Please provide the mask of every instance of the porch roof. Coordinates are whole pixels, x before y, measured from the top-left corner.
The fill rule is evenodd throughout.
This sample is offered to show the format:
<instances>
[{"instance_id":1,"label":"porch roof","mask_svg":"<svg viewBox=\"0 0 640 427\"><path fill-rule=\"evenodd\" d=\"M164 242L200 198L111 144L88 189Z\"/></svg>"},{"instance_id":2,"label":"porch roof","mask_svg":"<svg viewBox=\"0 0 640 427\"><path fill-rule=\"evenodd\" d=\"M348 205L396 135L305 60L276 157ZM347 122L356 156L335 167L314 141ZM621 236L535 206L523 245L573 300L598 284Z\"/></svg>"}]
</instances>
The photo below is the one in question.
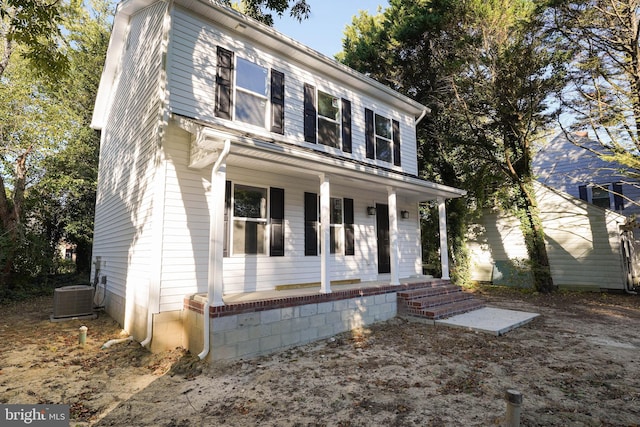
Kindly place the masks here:
<instances>
[{"instance_id":1,"label":"porch roof","mask_svg":"<svg viewBox=\"0 0 640 427\"><path fill-rule=\"evenodd\" d=\"M467 191L425 180L413 175L344 157L327 152L323 152L284 141L242 133L230 128L201 123L179 116L173 116L178 125L194 135L191 151L194 155L194 144L200 152L197 160L191 159L191 166L201 168L212 164L219 155L225 140L230 139L231 148L228 164L256 170L261 170L293 176L306 177L310 175L336 177L343 183L358 188L368 189L393 188L406 202L423 202L441 198L445 199L463 197Z\"/></svg>"}]
</instances>

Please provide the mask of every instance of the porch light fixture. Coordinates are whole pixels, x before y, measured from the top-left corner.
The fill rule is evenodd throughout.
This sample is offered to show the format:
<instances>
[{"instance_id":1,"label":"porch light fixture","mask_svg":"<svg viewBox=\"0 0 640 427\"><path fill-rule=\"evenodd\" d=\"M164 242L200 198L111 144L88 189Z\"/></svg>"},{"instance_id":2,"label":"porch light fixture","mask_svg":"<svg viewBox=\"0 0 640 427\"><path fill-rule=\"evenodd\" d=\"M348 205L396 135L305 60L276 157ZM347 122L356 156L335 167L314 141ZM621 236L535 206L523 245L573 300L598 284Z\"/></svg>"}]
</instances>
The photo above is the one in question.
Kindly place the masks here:
<instances>
[{"instance_id":1,"label":"porch light fixture","mask_svg":"<svg viewBox=\"0 0 640 427\"><path fill-rule=\"evenodd\" d=\"M399 213L401 214L401 218L404 219L408 219L409 217L409 212L405 210L403 210Z\"/></svg>"},{"instance_id":2,"label":"porch light fixture","mask_svg":"<svg viewBox=\"0 0 640 427\"><path fill-rule=\"evenodd\" d=\"M368 206L367 209L367 214L370 216L374 216L376 213L376 208L372 206Z\"/></svg>"}]
</instances>

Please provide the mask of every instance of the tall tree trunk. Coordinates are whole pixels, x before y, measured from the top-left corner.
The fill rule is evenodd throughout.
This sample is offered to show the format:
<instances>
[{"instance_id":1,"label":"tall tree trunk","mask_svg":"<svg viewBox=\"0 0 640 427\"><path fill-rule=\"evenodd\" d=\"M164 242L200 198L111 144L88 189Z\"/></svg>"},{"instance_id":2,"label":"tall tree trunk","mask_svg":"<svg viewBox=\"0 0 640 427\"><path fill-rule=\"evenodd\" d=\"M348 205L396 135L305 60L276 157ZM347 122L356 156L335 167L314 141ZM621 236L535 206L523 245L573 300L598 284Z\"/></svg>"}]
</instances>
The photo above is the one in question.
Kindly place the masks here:
<instances>
[{"instance_id":1,"label":"tall tree trunk","mask_svg":"<svg viewBox=\"0 0 640 427\"><path fill-rule=\"evenodd\" d=\"M26 160L34 147L29 147L16 161L15 179L13 197L11 201L8 200L3 178L0 175L0 219L2 223L2 227L8 238L8 247L5 256L5 260L0 277L0 286L10 286L11 282L10 277L13 269L17 248L21 234L21 220L26 184L27 171Z\"/></svg>"},{"instance_id":2,"label":"tall tree trunk","mask_svg":"<svg viewBox=\"0 0 640 427\"><path fill-rule=\"evenodd\" d=\"M531 182L520 182L519 187L521 195L520 217L521 227L527 250L531 264L534 281L534 285L537 291L544 293L550 293L555 289L550 268L550 264L545 242L544 229L543 231L539 210Z\"/></svg>"}]
</instances>

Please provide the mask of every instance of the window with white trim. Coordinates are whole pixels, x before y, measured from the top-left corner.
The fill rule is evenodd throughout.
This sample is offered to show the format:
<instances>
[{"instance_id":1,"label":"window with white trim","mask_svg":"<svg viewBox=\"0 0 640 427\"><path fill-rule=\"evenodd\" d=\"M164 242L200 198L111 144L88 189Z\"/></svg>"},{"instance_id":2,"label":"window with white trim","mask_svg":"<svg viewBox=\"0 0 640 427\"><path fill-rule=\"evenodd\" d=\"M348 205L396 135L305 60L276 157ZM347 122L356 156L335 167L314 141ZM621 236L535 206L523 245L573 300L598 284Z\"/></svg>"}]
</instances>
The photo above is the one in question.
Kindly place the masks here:
<instances>
[{"instance_id":1,"label":"window with white trim","mask_svg":"<svg viewBox=\"0 0 640 427\"><path fill-rule=\"evenodd\" d=\"M215 113L217 117L229 120L234 120L268 129L275 133L284 134L284 107L285 77L283 73L273 69L269 69L244 58L237 57L233 52L218 46L217 51L216 83L215 96ZM270 121L266 120L269 112Z\"/></svg>"},{"instance_id":2,"label":"window with white trim","mask_svg":"<svg viewBox=\"0 0 640 427\"><path fill-rule=\"evenodd\" d=\"M233 192L232 211L233 216L232 241L232 254L236 255L243 254L266 254L268 245L267 242L267 196L268 192L266 188L235 184Z\"/></svg>"},{"instance_id":3,"label":"window with white trim","mask_svg":"<svg viewBox=\"0 0 640 427\"><path fill-rule=\"evenodd\" d=\"M355 254L354 211L353 213L354 201L350 198L340 198L330 197L330 253L351 256ZM304 215L305 221L305 255L318 255L320 246L320 208L319 198L316 193L305 193Z\"/></svg>"},{"instance_id":4,"label":"window with white trim","mask_svg":"<svg viewBox=\"0 0 640 427\"><path fill-rule=\"evenodd\" d=\"M238 57L236 64L235 108L235 120L254 125L264 127L265 123L267 110L268 79L268 69L258 65L243 58Z\"/></svg>"},{"instance_id":5,"label":"window with white trim","mask_svg":"<svg viewBox=\"0 0 640 427\"><path fill-rule=\"evenodd\" d=\"M320 90L317 90L315 86L305 83L304 86L304 138L306 142L317 143L327 146L339 149L350 154L352 150L351 121L351 101Z\"/></svg>"},{"instance_id":6,"label":"window with white trim","mask_svg":"<svg viewBox=\"0 0 640 427\"><path fill-rule=\"evenodd\" d=\"M344 248L344 237L343 214L343 200L340 198L330 198L330 253L343 254Z\"/></svg>"},{"instance_id":7,"label":"window with white trim","mask_svg":"<svg viewBox=\"0 0 640 427\"><path fill-rule=\"evenodd\" d=\"M366 157L372 159L392 164L396 166L401 166L400 133L400 125L398 121L377 113L372 110L365 108L365 135Z\"/></svg>"}]
</instances>

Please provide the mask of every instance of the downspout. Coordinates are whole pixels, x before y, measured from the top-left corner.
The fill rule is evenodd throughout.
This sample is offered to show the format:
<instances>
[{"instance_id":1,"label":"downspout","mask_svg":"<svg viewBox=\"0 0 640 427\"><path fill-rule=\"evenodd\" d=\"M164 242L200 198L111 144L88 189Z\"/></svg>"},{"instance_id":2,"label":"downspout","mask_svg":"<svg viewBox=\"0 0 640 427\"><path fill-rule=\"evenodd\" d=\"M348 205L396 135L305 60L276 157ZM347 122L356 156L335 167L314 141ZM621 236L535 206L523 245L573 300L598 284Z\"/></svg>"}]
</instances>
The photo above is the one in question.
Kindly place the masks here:
<instances>
[{"instance_id":1,"label":"downspout","mask_svg":"<svg viewBox=\"0 0 640 427\"><path fill-rule=\"evenodd\" d=\"M209 312L213 290L213 284L209 283L207 294L207 299L204 305L203 312L203 348L202 352L198 354L199 359L202 360L208 355L210 348L210 325ZM213 186L213 179L215 175L219 170L222 164L225 163L230 151L231 141L226 138L222 151L215 162L211 174ZM210 191L214 191L213 187ZM210 264L208 268L212 268Z\"/></svg>"}]
</instances>

